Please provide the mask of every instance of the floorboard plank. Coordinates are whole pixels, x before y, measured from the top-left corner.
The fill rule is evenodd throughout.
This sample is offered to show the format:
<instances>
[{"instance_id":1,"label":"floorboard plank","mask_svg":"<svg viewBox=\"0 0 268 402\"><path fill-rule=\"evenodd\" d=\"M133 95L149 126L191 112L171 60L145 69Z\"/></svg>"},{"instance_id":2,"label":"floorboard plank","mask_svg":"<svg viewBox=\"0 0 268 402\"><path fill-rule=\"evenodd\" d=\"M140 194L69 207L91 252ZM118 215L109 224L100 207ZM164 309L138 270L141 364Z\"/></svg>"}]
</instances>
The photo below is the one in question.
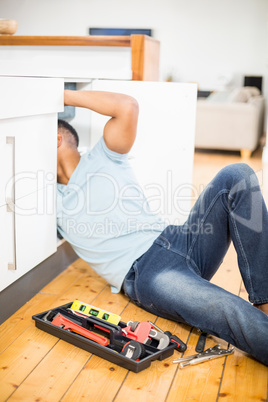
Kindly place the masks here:
<instances>
[{"instance_id":1,"label":"floorboard plank","mask_svg":"<svg viewBox=\"0 0 268 402\"><path fill-rule=\"evenodd\" d=\"M39 330L32 324L13 342L11 346L4 351L0 356L0 368L1 400L6 400L21 384L25 379L44 357L55 345L58 341L58 339L44 332Z\"/></svg>"},{"instance_id":2,"label":"floorboard plank","mask_svg":"<svg viewBox=\"0 0 268 402\"><path fill-rule=\"evenodd\" d=\"M236 401L236 402L255 401L267 401L268 373L268 367L258 362L241 351L236 350L236 351L232 359L228 359L226 364L218 401L222 402L225 401L231 402Z\"/></svg>"},{"instance_id":3,"label":"floorboard plank","mask_svg":"<svg viewBox=\"0 0 268 402\"><path fill-rule=\"evenodd\" d=\"M203 402L212 401L216 401L222 374L226 357L208 361L193 366L189 366L182 368L177 367L177 371L168 394L167 402L179 402L191 400ZM196 354L195 348L200 334L198 333L196 329L193 329L188 344L188 348L184 355L185 356L190 356ZM205 349L212 347L219 343L224 348L227 346L225 342L215 337L209 336L207 339Z\"/></svg>"},{"instance_id":4,"label":"floorboard plank","mask_svg":"<svg viewBox=\"0 0 268 402\"><path fill-rule=\"evenodd\" d=\"M61 402L74 401L103 401L108 402L113 400L118 390L128 374L128 370L121 367L110 362L93 355L74 382L63 397Z\"/></svg>"},{"instance_id":5,"label":"floorboard plank","mask_svg":"<svg viewBox=\"0 0 268 402\"><path fill-rule=\"evenodd\" d=\"M59 295L64 292L78 281L81 276L83 277L84 273L81 274L71 265L67 270L62 273L56 278L46 287L23 306L0 326L0 353L9 345L30 325L31 317L33 315L46 310L48 306L52 305L57 300ZM52 287L58 291L52 291Z\"/></svg>"},{"instance_id":6,"label":"floorboard plank","mask_svg":"<svg viewBox=\"0 0 268 402\"><path fill-rule=\"evenodd\" d=\"M59 401L64 394L68 385L72 383L75 378L89 359L91 354L81 349L61 340L56 343L56 344L32 372L28 376L18 389L12 394L12 400L23 401Z\"/></svg>"}]
</instances>

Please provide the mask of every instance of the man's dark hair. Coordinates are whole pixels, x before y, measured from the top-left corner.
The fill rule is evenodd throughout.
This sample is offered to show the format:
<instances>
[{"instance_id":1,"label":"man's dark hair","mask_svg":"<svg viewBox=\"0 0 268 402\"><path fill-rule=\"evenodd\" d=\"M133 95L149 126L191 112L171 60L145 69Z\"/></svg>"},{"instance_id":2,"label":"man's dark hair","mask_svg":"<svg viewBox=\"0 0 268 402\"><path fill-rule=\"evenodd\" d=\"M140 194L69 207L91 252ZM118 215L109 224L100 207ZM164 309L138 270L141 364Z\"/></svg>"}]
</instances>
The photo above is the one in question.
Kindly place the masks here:
<instances>
[{"instance_id":1,"label":"man's dark hair","mask_svg":"<svg viewBox=\"0 0 268 402\"><path fill-rule=\"evenodd\" d=\"M79 144L79 138L77 133L75 129L67 122L63 120L59 119L58 120L58 131L61 131L67 138L68 143L72 146L74 146L77 148Z\"/></svg>"}]
</instances>

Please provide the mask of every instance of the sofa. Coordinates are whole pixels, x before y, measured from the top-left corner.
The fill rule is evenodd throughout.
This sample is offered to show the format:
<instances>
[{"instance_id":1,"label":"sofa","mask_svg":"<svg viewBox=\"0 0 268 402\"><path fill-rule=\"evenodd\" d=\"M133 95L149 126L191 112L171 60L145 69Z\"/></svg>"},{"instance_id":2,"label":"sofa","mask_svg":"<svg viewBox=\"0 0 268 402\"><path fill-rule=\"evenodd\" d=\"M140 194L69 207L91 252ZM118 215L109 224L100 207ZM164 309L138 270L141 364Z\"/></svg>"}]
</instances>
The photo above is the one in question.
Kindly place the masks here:
<instances>
[{"instance_id":1,"label":"sofa","mask_svg":"<svg viewBox=\"0 0 268 402\"><path fill-rule=\"evenodd\" d=\"M196 148L221 150L240 150L242 158L249 158L251 154L258 146L260 138L263 134L265 109L265 99L261 94L258 88L254 87L242 87L231 90L213 92L206 98L201 98L197 100L196 128L195 145Z\"/></svg>"}]
</instances>

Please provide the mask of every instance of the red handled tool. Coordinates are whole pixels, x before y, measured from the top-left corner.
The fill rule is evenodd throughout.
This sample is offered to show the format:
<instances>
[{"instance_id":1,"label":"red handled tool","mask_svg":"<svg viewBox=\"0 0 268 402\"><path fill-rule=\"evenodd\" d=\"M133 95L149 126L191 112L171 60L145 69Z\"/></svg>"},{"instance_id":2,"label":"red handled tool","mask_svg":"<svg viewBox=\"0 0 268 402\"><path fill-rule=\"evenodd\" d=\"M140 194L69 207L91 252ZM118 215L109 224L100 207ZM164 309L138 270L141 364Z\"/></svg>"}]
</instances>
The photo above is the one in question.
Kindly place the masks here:
<instances>
[{"instance_id":1,"label":"red handled tool","mask_svg":"<svg viewBox=\"0 0 268 402\"><path fill-rule=\"evenodd\" d=\"M102 336L92 332L88 330L68 319L61 314L59 312L51 322L54 326L60 327L68 331L74 332L87 338L94 341L103 346L107 346L109 343L108 339Z\"/></svg>"},{"instance_id":2,"label":"red handled tool","mask_svg":"<svg viewBox=\"0 0 268 402\"><path fill-rule=\"evenodd\" d=\"M158 342L157 349L164 349L169 345L170 341L169 337L165 334L155 330L153 326L150 322L129 321L126 327L122 329L122 332L129 338L144 344L150 344L153 339Z\"/></svg>"}]
</instances>

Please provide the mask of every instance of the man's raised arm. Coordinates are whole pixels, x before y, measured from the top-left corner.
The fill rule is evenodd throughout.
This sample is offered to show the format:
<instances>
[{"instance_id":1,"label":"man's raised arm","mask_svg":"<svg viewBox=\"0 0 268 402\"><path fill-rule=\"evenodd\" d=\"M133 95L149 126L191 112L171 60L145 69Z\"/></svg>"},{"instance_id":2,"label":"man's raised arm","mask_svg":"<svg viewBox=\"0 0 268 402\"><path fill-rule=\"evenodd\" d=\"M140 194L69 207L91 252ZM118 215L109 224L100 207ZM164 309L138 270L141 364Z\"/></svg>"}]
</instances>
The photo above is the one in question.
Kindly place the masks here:
<instances>
[{"instance_id":1,"label":"man's raised arm","mask_svg":"<svg viewBox=\"0 0 268 402\"><path fill-rule=\"evenodd\" d=\"M66 105L87 108L103 115L110 116L111 118L105 125L103 134L106 145L111 150L120 153L127 153L131 148L135 140L138 120L138 104L135 99L127 95L117 93L98 91L82 91L64 90L64 104Z\"/></svg>"}]
</instances>

